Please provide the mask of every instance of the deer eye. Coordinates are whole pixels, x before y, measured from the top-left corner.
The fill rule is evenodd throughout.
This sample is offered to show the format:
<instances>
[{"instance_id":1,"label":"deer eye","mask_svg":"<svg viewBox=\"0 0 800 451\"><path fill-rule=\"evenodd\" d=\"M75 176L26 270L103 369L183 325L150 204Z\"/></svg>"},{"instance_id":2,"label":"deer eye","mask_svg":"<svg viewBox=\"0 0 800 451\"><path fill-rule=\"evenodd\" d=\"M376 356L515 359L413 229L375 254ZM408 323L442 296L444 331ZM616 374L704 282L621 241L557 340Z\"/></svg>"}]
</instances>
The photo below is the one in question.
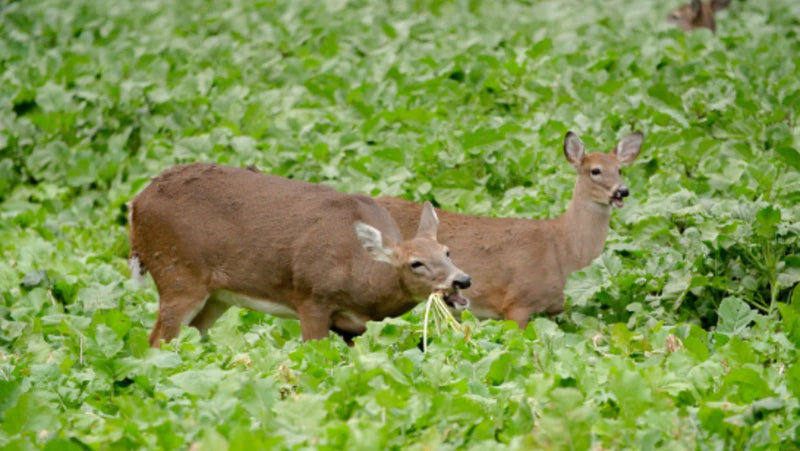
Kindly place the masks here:
<instances>
[{"instance_id":1,"label":"deer eye","mask_svg":"<svg viewBox=\"0 0 800 451\"><path fill-rule=\"evenodd\" d=\"M601 169L597 168L594 168L591 170L591 174L594 175L599 175L601 173Z\"/></svg>"},{"instance_id":2,"label":"deer eye","mask_svg":"<svg viewBox=\"0 0 800 451\"><path fill-rule=\"evenodd\" d=\"M620 176L622 173L622 172L621 168L618 170Z\"/></svg>"},{"instance_id":3,"label":"deer eye","mask_svg":"<svg viewBox=\"0 0 800 451\"><path fill-rule=\"evenodd\" d=\"M450 249L446 249L446 257L450 258L451 253Z\"/></svg>"},{"instance_id":4,"label":"deer eye","mask_svg":"<svg viewBox=\"0 0 800 451\"><path fill-rule=\"evenodd\" d=\"M409 266L413 269L417 269L424 266L424 264L422 261L416 260L412 262L411 262Z\"/></svg>"}]
</instances>

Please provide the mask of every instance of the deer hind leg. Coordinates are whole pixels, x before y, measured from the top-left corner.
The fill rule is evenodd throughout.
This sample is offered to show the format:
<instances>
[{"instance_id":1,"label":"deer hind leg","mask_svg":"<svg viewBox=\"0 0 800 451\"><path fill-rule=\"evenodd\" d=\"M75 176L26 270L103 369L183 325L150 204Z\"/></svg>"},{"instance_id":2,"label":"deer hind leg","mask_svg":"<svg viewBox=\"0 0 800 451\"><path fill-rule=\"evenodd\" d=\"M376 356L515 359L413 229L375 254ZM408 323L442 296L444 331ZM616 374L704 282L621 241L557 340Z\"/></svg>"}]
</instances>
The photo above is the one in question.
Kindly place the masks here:
<instances>
[{"instance_id":1,"label":"deer hind leg","mask_svg":"<svg viewBox=\"0 0 800 451\"><path fill-rule=\"evenodd\" d=\"M334 325L331 330L342 338L345 343L349 346L354 346L354 338L362 334L360 333L353 333L339 328Z\"/></svg>"},{"instance_id":2,"label":"deer hind leg","mask_svg":"<svg viewBox=\"0 0 800 451\"><path fill-rule=\"evenodd\" d=\"M160 297L158 317L148 340L151 347L160 347L160 339L168 343L179 334L181 325L189 324L199 312L203 309L206 302L207 294L187 294L189 293L176 296Z\"/></svg>"},{"instance_id":3,"label":"deer hind leg","mask_svg":"<svg viewBox=\"0 0 800 451\"><path fill-rule=\"evenodd\" d=\"M213 323L229 309L229 305L221 302L211 296L206 302L201 311L191 320L190 325L198 329L201 334L205 335Z\"/></svg>"},{"instance_id":4,"label":"deer hind leg","mask_svg":"<svg viewBox=\"0 0 800 451\"><path fill-rule=\"evenodd\" d=\"M206 286L200 278L192 276L189 272L181 268L173 268L169 273L168 281L161 277L154 277L159 291L159 305L158 316L148 340L151 347L160 347L160 341L169 342L179 334L181 325L188 325L204 307L209 296Z\"/></svg>"},{"instance_id":5,"label":"deer hind leg","mask_svg":"<svg viewBox=\"0 0 800 451\"><path fill-rule=\"evenodd\" d=\"M340 312L335 313L332 317L332 323L331 330L343 338L343 339L349 346L353 346L353 339L358 336L363 334L366 330L366 324L353 314L349 314L348 312Z\"/></svg>"}]
</instances>

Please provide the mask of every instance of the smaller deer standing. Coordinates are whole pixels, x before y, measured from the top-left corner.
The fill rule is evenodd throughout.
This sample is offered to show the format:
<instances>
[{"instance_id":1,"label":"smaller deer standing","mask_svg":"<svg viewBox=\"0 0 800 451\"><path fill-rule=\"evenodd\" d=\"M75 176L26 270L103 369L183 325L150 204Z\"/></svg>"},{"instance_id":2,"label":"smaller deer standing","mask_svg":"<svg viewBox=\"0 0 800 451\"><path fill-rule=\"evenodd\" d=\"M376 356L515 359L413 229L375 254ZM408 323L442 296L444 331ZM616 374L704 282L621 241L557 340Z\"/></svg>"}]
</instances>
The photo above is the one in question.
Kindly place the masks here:
<instances>
[{"instance_id":1,"label":"smaller deer standing","mask_svg":"<svg viewBox=\"0 0 800 451\"><path fill-rule=\"evenodd\" d=\"M348 339L365 332L365 321L400 315L415 307L419 298L435 291L443 292L448 303L467 304L458 291L471 285L470 278L451 262L448 249L436 241L438 219L430 203L423 207L415 237L405 242L389 213L368 196L344 194L324 186L259 173L254 170L196 163L168 169L132 200L130 208L131 273L136 277L150 271L159 292L159 313L148 342L155 347L176 337L182 324L194 326L204 333L232 304L278 316L299 317L303 340L325 338L331 329Z\"/></svg>"},{"instance_id":2,"label":"smaller deer standing","mask_svg":"<svg viewBox=\"0 0 800 451\"><path fill-rule=\"evenodd\" d=\"M730 4L730 0L711 0L703 3L699 0L692 0L690 3L682 6L673 11L667 18L668 21L677 25L682 29L686 31L692 31L699 28L707 28L714 32L716 31L715 16L717 12L727 8Z\"/></svg>"},{"instance_id":3,"label":"smaller deer standing","mask_svg":"<svg viewBox=\"0 0 800 451\"><path fill-rule=\"evenodd\" d=\"M437 214L440 218L439 235L454 251L455 261L473 276L476 285L465 294L471 300L469 310L479 318L502 318L516 321L520 328L525 328L534 313L558 313L563 309L564 301L563 289L569 274L590 264L603 250L609 227L612 207L622 207L624 198L630 193L621 176L621 166L632 163L639 153L644 136L638 131L623 139L608 153L585 153L584 145L575 133L567 132L563 148L565 158L577 171L572 200L566 212L555 219L537 220L513 218L500 218L466 215L439 210ZM380 197L378 202L388 210L404 232L412 230L421 209L419 204L398 198Z\"/></svg>"}]
</instances>

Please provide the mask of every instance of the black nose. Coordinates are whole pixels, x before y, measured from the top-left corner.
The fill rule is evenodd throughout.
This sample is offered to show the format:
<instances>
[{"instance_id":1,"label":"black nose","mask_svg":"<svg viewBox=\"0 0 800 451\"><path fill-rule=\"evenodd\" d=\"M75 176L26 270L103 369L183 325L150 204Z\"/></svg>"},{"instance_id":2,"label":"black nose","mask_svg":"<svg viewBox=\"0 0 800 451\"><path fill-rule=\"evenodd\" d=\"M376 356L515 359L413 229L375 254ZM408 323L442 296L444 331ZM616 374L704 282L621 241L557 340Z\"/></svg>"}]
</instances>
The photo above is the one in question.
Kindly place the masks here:
<instances>
[{"instance_id":1,"label":"black nose","mask_svg":"<svg viewBox=\"0 0 800 451\"><path fill-rule=\"evenodd\" d=\"M627 187L623 186L624 187L620 187L617 191L617 196L621 198L630 196L629 195L629 191Z\"/></svg>"},{"instance_id":2,"label":"black nose","mask_svg":"<svg viewBox=\"0 0 800 451\"><path fill-rule=\"evenodd\" d=\"M453 282L453 284L454 288L461 289L466 289L470 287L471 285L471 279L468 275L464 274L465 275L458 276Z\"/></svg>"}]
</instances>

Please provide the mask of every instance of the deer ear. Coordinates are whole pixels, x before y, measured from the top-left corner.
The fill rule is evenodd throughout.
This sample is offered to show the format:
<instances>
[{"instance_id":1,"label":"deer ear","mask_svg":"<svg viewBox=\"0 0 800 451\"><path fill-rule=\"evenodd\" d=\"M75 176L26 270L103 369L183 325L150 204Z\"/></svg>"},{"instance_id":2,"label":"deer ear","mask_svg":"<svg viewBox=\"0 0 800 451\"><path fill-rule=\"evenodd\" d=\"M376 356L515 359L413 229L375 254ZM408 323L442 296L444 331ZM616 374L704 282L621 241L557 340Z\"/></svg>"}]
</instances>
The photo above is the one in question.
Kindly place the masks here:
<instances>
[{"instance_id":1,"label":"deer ear","mask_svg":"<svg viewBox=\"0 0 800 451\"><path fill-rule=\"evenodd\" d=\"M392 263L392 257L394 253L392 245L387 246L383 242L383 238L381 232L376 228L361 222L355 222L354 227L358 238L361 244L371 257L375 260L388 263Z\"/></svg>"},{"instance_id":2,"label":"deer ear","mask_svg":"<svg viewBox=\"0 0 800 451\"><path fill-rule=\"evenodd\" d=\"M680 17L677 10L672 12L667 16L666 20L671 23L676 23L676 24L680 22Z\"/></svg>"},{"instance_id":3,"label":"deer ear","mask_svg":"<svg viewBox=\"0 0 800 451\"><path fill-rule=\"evenodd\" d=\"M724 9L728 7L730 3L730 0L711 0L711 3L713 11L716 12Z\"/></svg>"},{"instance_id":4,"label":"deer ear","mask_svg":"<svg viewBox=\"0 0 800 451\"><path fill-rule=\"evenodd\" d=\"M577 135L571 131L568 131L565 136L563 150L566 159L578 170L585 154L585 149L583 143Z\"/></svg>"},{"instance_id":5,"label":"deer ear","mask_svg":"<svg viewBox=\"0 0 800 451\"><path fill-rule=\"evenodd\" d=\"M435 240L437 235L439 220L437 215L432 205L429 201L424 201L420 222L416 236L419 237L429 238Z\"/></svg>"},{"instance_id":6,"label":"deer ear","mask_svg":"<svg viewBox=\"0 0 800 451\"><path fill-rule=\"evenodd\" d=\"M632 163L638 157L643 141L643 135L641 131L637 131L632 134L622 139L610 153L616 157L620 164L625 165Z\"/></svg>"},{"instance_id":7,"label":"deer ear","mask_svg":"<svg viewBox=\"0 0 800 451\"><path fill-rule=\"evenodd\" d=\"M701 6L702 8L701 1L699 0L691 0L691 4L690 5L694 19L700 16L701 12Z\"/></svg>"}]
</instances>

